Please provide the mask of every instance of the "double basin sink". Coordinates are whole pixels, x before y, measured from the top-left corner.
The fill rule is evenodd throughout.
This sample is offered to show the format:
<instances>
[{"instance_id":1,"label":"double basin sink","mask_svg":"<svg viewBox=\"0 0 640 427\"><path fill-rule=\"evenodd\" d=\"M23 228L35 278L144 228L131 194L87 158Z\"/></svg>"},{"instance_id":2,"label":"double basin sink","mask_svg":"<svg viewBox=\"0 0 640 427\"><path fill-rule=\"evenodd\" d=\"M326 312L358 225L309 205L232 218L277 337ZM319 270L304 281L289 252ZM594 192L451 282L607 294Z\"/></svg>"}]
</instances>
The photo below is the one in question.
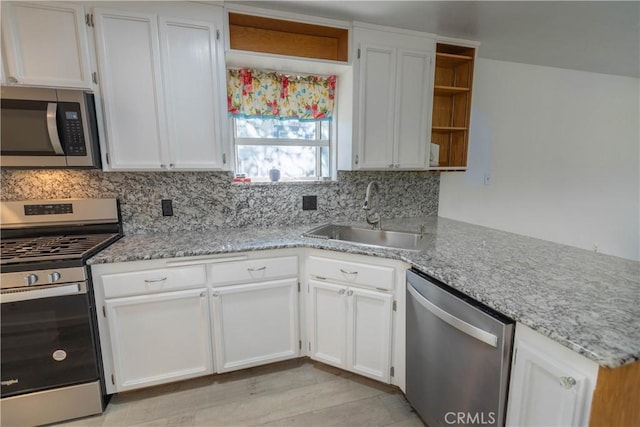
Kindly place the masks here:
<instances>
[{"instance_id":1,"label":"double basin sink","mask_svg":"<svg viewBox=\"0 0 640 427\"><path fill-rule=\"evenodd\" d=\"M306 237L338 241L369 246L393 248L415 251L420 251L424 241L424 233L417 233L385 230L369 229L345 225L327 224L308 231L302 235Z\"/></svg>"}]
</instances>

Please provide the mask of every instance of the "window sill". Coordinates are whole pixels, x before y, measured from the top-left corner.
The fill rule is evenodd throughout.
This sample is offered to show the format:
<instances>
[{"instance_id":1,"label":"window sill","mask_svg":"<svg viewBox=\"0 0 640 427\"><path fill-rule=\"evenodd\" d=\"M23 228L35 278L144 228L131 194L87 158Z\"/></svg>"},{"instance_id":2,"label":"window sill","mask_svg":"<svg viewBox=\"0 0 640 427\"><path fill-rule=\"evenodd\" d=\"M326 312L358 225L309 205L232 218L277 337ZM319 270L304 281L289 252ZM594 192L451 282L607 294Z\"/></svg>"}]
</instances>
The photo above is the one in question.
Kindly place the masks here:
<instances>
[{"instance_id":1,"label":"window sill","mask_svg":"<svg viewBox=\"0 0 640 427\"><path fill-rule=\"evenodd\" d=\"M338 184L338 180L298 180L296 181L292 180L290 181L286 180L284 181L278 181L274 182L268 181L237 182L232 182L232 185L237 186L272 186L303 185L334 185Z\"/></svg>"}]
</instances>

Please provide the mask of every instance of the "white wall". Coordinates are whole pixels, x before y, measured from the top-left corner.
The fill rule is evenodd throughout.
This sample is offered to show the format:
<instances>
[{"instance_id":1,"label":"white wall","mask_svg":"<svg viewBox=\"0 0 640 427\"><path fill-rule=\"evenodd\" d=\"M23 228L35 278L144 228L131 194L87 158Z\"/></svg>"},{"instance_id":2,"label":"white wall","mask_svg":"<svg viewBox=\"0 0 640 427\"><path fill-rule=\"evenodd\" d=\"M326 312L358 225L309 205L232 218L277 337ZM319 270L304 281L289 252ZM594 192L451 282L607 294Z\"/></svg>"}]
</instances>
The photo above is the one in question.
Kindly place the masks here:
<instances>
[{"instance_id":1,"label":"white wall","mask_svg":"<svg viewBox=\"0 0 640 427\"><path fill-rule=\"evenodd\" d=\"M438 215L591 250L597 245L599 252L636 260L640 259L640 104L639 79L484 59L478 59L475 74L468 169L466 173L442 173ZM484 172L491 174L489 186L484 183Z\"/></svg>"}]
</instances>

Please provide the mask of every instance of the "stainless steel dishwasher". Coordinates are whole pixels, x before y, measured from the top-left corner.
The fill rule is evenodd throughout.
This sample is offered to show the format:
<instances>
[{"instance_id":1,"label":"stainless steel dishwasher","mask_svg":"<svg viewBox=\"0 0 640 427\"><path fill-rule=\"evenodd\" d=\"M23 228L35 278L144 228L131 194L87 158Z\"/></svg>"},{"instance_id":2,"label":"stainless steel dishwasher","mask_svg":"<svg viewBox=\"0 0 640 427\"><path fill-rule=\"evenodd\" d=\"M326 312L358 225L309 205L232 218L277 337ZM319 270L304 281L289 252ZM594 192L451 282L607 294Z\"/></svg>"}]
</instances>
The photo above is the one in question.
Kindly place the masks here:
<instances>
[{"instance_id":1,"label":"stainless steel dishwasher","mask_svg":"<svg viewBox=\"0 0 640 427\"><path fill-rule=\"evenodd\" d=\"M407 366L406 397L414 408L429 427L460 425L504 425L514 326L514 321L416 270L408 270L407 275L407 333L406 358Z\"/></svg>"}]
</instances>

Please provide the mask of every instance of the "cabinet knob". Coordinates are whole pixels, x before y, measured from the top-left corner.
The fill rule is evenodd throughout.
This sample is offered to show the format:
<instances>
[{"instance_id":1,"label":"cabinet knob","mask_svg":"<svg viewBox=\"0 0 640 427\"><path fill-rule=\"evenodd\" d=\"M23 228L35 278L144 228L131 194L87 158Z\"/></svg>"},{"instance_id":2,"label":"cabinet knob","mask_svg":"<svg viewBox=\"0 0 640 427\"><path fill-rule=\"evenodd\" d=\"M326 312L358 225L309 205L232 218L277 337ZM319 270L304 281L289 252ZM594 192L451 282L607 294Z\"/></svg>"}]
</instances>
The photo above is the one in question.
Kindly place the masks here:
<instances>
[{"instance_id":1,"label":"cabinet knob","mask_svg":"<svg viewBox=\"0 0 640 427\"><path fill-rule=\"evenodd\" d=\"M338 293L340 294L338 295L343 295L346 291L346 289L342 288L344 289L341 289Z\"/></svg>"},{"instance_id":2,"label":"cabinet knob","mask_svg":"<svg viewBox=\"0 0 640 427\"><path fill-rule=\"evenodd\" d=\"M200 293L200 296L201 298L206 296L206 291L205 293L204 291Z\"/></svg>"},{"instance_id":3,"label":"cabinet knob","mask_svg":"<svg viewBox=\"0 0 640 427\"><path fill-rule=\"evenodd\" d=\"M570 389L574 386L576 385L576 380L572 377L560 377L560 382L562 386L566 389Z\"/></svg>"},{"instance_id":4,"label":"cabinet knob","mask_svg":"<svg viewBox=\"0 0 640 427\"><path fill-rule=\"evenodd\" d=\"M172 170L175 166L175 164L171 163L169 165L170 170L171 168Z\"/></svg>"},{"instance_id":5,"label":"cabinet knob","mask_svg":"<svg viewBox=\"0 0 640 427\"><path fill-rule=\"evenodd\" d=\"M219 297L220 295L220 293L218 292L213 292L212 295L214 297Z\"/></svg>"},{"instance_id":6,"label":"cabinet knob","mask_svg":"<svg viewBox=\"0 0 640 427\"><path fill-rule=\"evenodd\" d=\"M347 293L347 296L351 296L353 295L353 291L351 290L350 289Z\"/></svg>"},{"instance_id":7,"label":"cabinet knob","mask_svg":"<svg viewBox=\"0 0 640 427\"><path fill-rule=\"evenodd\" d=\"M8 76L7 80L9 81L7 82L14 83L18 83L18 79L13 76Z\"/></svg>"},{"instance_id":8,"label":"cabinet knob","mask_svg":"<svg viewBox=\"0 0 640 427\"><path fill-rule=\"evenodd\" d=\"M398 165L397 163L395 166L396 169L399 169L400 167L399 163Z\"/></svg>"},{"instance_id":9,"label":"cabinet knob","mask_svg":"<svg viewBox=\"0 0 640 427\"><path fill-rule=\"evenodd\" d=\"M162 169L166 169L166 165L164 164L160 164L160 166Z\"/></svg>"},{"instance_id":10,"label":"cabinet knob","mask_svg":"<svg viewBox=\"0 0 640 427\"><path fill-rule=\"evenodd\" d=\"M394 164L389 164L389 168L392 169L394 168Z\"/></svg>"}]
</instances>

